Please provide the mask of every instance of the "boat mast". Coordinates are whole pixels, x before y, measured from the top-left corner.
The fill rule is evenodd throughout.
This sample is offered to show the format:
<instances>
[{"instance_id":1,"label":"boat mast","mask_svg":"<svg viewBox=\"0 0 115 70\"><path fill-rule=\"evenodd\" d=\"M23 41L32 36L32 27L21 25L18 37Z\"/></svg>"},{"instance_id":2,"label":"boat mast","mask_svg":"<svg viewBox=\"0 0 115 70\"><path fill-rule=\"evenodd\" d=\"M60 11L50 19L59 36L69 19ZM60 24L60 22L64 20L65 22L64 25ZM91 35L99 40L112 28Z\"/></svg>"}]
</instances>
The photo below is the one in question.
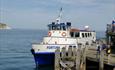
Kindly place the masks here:
<instances>
[{"instance_id":1,"label":"boat mast","mask_svg":"<svg viewBox=\"0 0 115 70\"><path fill-rule=\"evenodd\" d=\"M60 8L59 16L58 16L56 20L57 24L60 24L61 19L62 15L62 8Z\"/></svg>"}]
</instances>

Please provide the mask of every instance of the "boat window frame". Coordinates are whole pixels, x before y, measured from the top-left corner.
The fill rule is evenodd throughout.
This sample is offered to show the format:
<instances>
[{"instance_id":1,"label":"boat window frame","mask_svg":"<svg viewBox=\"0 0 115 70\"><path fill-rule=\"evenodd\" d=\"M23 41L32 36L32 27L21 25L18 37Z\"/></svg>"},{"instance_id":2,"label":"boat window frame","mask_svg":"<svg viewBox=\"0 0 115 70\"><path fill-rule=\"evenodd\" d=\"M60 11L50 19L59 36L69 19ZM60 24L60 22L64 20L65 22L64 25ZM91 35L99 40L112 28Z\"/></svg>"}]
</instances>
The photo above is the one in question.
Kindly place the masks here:
<instances>
[{"instance_id":1,"label":"boat window frame","mask_svg":"<svg viewBox=\"0 0 115 70\"><path fill-rule=\"evenodd\" d=\"M57 25L56 28L56 30L61 30L61 26L59 25Z\"/></svg>"},{"instance_id":2,"label":"boat window frame","mask_svg":"<svg viewBox=\"0 0 115 70\"><path fill-rule=\"evenodd\" d=\"M65 31L66 30L66 26L64 26L61 28Z\"/></svg>"},{"instance_id":3,"label":"boat window frame","mask_svg":"<svg viewBox=\"0 0 115 70\"><path fill-rule=\"evenodd\" d=\"M56 30L56 26L52 26L52 30Z\"/></svg>"},{"instance_id":4,"label":"boat window frame","mask_svg":"<svg viewBox=\"0 0 115 70\"><path fill-rule=\"evenodd\" d=\"M49 30L52 30L52 27L48 27Z\"/></svg>"},{"instance_id":5,"label":"boat window frame","mask_svg":"<svg viewBox=\"0 0 115 70\"><path fill-rule=\"evenodd\" d=\"M74 37L74 32L70 32L70 36L73 37Z\"/></svg>"},{"instance_id":6,"label":"boat window frame","mask_svg":"<svg viewBox=\"0 0 115 70\"><path fill-rule=\"evenodd\" d=\"M88 37L90 37L90 33L88 33Z\"/></svg>"},{"instance_id":7,"label":"boat window frame","mask_svg":"<svg viewBox=\"0 0 115 70\"><path fill-rule=\"evenodd\" d=\"M85 37L88 37L87 34L88 33L85 33Z\"/></svg>"},{"instance_id":8,"label":"boat window frame","mask_svg":"<svg viewBox=\"0 0 115 70\"><path fill-rule=\"evenodd\" d=\"M83 32L82 35L83 39L85 36Z\"/></svg>"},{"instance_id":9,"label":"boat window frame","mask_svg":"<svg viewBox=\"0 0 115 70\"><path fill-rule=\"evenodd\" d=\"M80 37L80 32L76 32L74 33L75 35L75 37ZM76 36L77 33L79 35Z\"/></svg>"}]
</instances>

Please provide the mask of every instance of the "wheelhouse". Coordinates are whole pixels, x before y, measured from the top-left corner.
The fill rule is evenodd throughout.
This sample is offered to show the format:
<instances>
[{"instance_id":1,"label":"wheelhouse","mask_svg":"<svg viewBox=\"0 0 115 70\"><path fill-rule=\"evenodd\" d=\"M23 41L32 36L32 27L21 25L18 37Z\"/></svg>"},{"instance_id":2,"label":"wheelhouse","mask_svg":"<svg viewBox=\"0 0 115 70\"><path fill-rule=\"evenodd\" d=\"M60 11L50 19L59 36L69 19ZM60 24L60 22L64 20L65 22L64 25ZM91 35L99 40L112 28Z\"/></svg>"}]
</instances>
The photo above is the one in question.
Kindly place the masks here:
<instances>
[{"instance_id":1,"label":"wheelhouse","mask_svg":"<svg viewBox=\"0 0 115 70\"><path fill-rule=\"evenodd\" d=\"M52 22L52 23L48 25L49 30L61 30L65 31L70 29L71 27L71 22L63 23L57 24L59 23Z\"/></svg>"}]
</instances>

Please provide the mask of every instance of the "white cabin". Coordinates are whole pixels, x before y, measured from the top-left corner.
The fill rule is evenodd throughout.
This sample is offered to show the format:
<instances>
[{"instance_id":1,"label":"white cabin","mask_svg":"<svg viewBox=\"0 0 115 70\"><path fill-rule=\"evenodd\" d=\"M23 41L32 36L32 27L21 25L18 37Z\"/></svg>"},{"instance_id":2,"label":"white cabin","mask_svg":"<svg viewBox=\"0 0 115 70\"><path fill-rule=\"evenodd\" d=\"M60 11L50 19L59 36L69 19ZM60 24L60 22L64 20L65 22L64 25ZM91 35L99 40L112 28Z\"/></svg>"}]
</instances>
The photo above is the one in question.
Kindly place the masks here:
<instances>
[{"instance_id":1,"label":"white cabin","mask_svg":"<svg viewBox=\"0 0 115 70\"><path fill-rule=\"evenodd\" d=\"M65 24L66 23L55 24L53 21L53 23L48 25L49 31L48 32L48 36L43 38L43 44L77 44L75 43L79 44L78 43L85 45L86 44L92 44L90 43L95 42L96 38L96 33L93 31L82 30L74 29L71 28L71 24L72 23L68 22Z\"/></svg>"}]
</instances>

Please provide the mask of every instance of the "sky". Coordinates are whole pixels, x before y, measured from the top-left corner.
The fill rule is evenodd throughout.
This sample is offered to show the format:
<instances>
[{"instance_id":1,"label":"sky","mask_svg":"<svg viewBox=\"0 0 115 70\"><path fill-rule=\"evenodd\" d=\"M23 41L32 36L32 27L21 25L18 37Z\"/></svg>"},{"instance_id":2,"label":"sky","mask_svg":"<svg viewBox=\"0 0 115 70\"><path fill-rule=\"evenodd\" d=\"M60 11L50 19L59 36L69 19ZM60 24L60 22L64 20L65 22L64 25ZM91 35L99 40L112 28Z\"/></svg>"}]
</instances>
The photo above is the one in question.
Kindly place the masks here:
<instances>
[{"instance_id":1,"label":"sky","mask_svg":"<svg viewBox=\"0 0 115 70\"><path fill-rule=\"evenodd\" d=\"M84 26L88 25L92 30L103 31L106 29L106 24L111 23L114 18L115 20L115 0L0 0L0 22L4 23L8 25L13 28L22 29L47 29L47 25L56 19L59 14L59 10L62 6L63 9L62 14L62 22L71 22L73 27L76 28L84 28Z\"/></svg>"}]
</instances>

